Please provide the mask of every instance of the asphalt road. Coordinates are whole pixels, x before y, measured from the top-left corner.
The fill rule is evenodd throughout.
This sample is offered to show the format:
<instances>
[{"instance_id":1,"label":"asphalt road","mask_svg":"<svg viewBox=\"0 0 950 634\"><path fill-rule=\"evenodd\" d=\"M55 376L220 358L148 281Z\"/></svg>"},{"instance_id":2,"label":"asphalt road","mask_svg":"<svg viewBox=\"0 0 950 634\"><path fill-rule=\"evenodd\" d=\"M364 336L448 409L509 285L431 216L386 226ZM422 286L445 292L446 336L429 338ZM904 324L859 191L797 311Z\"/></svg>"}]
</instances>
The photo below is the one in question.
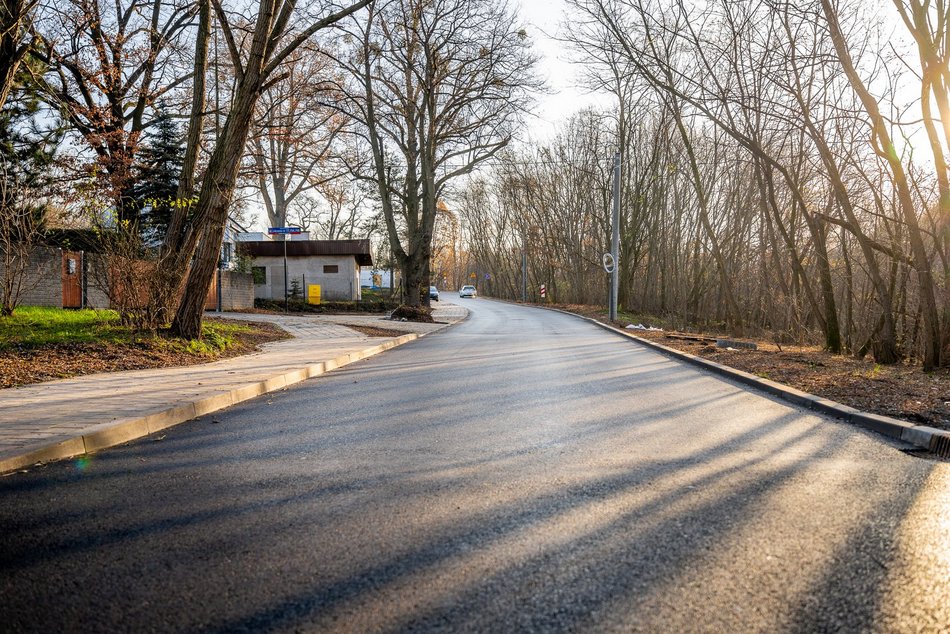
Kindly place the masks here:
<instances>
[{"instance_id":1,"label":"asphalt road","mask_svg":"<svg viewBox=\"0 0 950 634\"><path fill-rule=\"evenodd\" d=\"M60 463L0 479L0 631L20 631L544 631L947 631L950 626L950 464L916 458L876 435L798 409L671 360L570 316L478 299L463 302L473 311L469 321L369 360L82 461Z\"/></svg>"}]
</instances>

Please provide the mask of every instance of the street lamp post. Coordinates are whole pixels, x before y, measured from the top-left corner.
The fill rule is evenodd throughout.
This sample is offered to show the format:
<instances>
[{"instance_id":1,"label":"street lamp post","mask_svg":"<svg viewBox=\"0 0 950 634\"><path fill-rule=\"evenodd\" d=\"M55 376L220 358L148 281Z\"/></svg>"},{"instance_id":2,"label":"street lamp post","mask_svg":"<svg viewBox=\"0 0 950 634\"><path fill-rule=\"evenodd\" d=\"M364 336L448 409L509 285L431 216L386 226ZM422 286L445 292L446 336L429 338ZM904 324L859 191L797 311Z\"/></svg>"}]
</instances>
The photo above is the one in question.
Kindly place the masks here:
<instances>
[{"instance_id":1,"label":"street lamp post","mask_svg":"<svg viewBox=\"0 0 950 634\"><path fill-rule=\"evenodd\" d=\"M611 246L611 253L613 261L613 267L611 273L609 311L609 317L611 321L616 321L618 309L619 273L619 233L620 197L621 155L618 150L614 155L613 182L612 237Z\"/></svg>"}]
</instances>

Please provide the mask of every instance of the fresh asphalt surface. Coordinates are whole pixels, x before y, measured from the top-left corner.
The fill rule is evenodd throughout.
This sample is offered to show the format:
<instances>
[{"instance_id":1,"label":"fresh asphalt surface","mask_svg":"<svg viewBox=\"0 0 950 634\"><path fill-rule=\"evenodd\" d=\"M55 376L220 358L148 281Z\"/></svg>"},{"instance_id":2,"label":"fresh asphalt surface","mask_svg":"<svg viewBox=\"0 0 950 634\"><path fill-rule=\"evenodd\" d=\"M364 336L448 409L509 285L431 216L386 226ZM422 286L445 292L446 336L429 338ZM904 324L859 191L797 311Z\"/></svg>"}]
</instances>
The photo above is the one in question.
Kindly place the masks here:
<instances>
[{"instance_id":1,"label":"fresh asphalt surface","mask_svg":"<svg viewBox=\"0 0 950 634\"><path fill-rule=\"evenodd\" d=\"M880 437L776 401L655 353L568 315L477 299L463 301L473 314L465 323L339 371L82 460L55 464L0 478L0 631L12 631L550 631L946 631L950 622L950 465L909 455Z\"/></svg>"}]
</instances>

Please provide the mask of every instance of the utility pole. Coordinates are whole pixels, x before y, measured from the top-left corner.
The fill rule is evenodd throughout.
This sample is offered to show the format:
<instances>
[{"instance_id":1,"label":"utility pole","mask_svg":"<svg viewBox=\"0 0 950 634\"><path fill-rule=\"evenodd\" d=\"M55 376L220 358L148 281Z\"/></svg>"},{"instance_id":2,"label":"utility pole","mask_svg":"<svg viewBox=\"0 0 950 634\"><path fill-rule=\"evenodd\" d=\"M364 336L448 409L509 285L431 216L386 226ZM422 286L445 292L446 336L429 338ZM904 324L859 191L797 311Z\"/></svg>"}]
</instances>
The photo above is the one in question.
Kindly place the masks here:
<instances>
[{"instance_id":1,"label":"utility pole","mask_svg":"<svg viewBox=\"0 0 950 634\"><path fill-rule=\"evenodd\" d=\"M287 253L287 242L289 239L289 235L284 234L283 237L284 242L283 247L283 266L284 288L284 295L285 313L289 312L288 276Z\"/></svg>"},{"instance_id":2,"label":"utility pole","mask_svg":"<svg viewBox=\"0 0 950 634\"><path fill-rule=\"evenodd\" d=\"M522 302L527 304L527 251L526 238L523 242L522 265Z\"/></svg>"},{"instance_id":3,"label":"utility pole","mask_svg":"<svg viewBox=\"0 0 950 634\"><path fill-rule=\"evenodd\" d=\"M619 234L620 198L621 154L617 151L614 157L613 180L612 238L611 253L613 260L613 267L611 273L609 311L609 320L617 321L619 281Z\"/></svg>"}]
</instances>

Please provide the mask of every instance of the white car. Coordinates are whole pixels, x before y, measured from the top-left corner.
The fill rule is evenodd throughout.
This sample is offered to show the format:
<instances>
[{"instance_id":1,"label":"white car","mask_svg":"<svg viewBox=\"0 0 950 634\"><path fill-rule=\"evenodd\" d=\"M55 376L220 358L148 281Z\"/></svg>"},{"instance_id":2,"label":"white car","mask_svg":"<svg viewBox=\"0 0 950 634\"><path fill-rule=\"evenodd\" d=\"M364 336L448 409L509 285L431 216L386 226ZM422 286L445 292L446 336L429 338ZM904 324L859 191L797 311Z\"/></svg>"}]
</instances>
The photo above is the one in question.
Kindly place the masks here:
<instances>
[{"instance_id":1,"label":"white car","mask_svg":"<svg viewBox=\"0 0 950 634\"><path fill-rule=\"evenodd\" d=\"M460 289L459 293L459 297L462 298L468 297L471 298L475 298L477 293L475 287L471 285L465 285Z\"/></svg>"}]
</instances>

